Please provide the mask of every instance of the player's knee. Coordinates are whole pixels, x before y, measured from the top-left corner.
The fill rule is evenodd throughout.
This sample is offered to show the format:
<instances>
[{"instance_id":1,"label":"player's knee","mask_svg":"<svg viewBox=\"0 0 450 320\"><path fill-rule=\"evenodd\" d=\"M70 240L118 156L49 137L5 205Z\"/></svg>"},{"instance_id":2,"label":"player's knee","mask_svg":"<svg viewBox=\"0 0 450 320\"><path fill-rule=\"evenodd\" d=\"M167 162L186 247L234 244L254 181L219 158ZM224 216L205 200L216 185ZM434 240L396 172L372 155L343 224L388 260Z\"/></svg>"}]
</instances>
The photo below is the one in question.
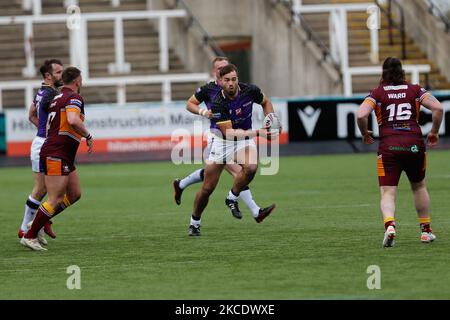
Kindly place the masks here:
<instances>
[{"instance_id":1,"label":"player's knee","mask_svg":"<svg viewBox=\"0 0 450 320\"><path fill-rule=\"evenodd\" d=\"M255 164L251 164L246 166L245 166L244 170L246 175L249 179L253 179L257 171L257 165Z\"/></svg>"},{"instance_id":2,"label":"player's knee","mask_svg":"<svg viewBox=\"0 0 450 320\"><path fill-rule=\"evenodd\" d=\"M427 189L426 188L425 180L423 180L419 182L411 182L411 189L414 191L419 191L423 189Z\"/></svg>"},{"instance_id":3,"label":"player's knee","mask_svg":"<svg viewBox=\"0 0 450 320\"><path fill-rule=\"evenodd\" d=\"M216 187L209 185L205 185L207 186L203 186L201 190L203 196L208 197L212 194L215 188Z\"/></svg>"},{"instance_id":4,"label":"player's knee","mask_svg":"<svg viewBox=\"0 0 450 320\"><path fill-rule=\"evenodd\" d=\"M46 190L45 188L41 189L36 189L38 188L34 189L33 190L31 194L32 198L40 201L41 200L43 199L46 194Z\"/></svg>"}]
</instances>

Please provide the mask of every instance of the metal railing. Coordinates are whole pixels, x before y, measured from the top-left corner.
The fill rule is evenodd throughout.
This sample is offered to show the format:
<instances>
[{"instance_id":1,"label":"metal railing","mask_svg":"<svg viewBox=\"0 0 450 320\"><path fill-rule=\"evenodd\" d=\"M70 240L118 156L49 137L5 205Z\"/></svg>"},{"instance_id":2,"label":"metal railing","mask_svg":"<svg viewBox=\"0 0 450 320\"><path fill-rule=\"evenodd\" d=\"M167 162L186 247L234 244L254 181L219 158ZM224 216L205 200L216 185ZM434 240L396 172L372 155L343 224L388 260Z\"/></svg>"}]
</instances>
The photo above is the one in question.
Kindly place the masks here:
<instances>
[{"instance_id":1,"label":"metal railing","mask_svg":"<svg viewBox=\"0 0 450 320\"><path fill-rule=\"evenodd\" d=\"M350 67L349 62L348 28L347 17L347 12L368 12L368 17L367 24L370 31L371 52L370 53L372 63L379 63L379 42L380 14L377 8L379 8L387 14L390 22L390 30L395 27L394 18L392 12L392 6L399 6L396 1L390 0L388 4L388 10L385 10L377 0L376 4L368 2L364 3L332 4L303 5L301 0L272 0L273 3L282 3L290 7L293 14L293 18L296 23L303 21L302 15L310 13L330 13L329 26L330 48L327 48L319 38L315 39L316 44L323 49L324 56L330 56L335 64L339 69L341 73L345 97L353 94L352 77L356 75L374 75L381 74L381 66L373 66ZM430 72L430 65L404 65L405 72L412 73L412 79L413 83L419 83L419 73L426 73ZM403 11L400 7L400 27L402 35L402 56L406 58L405 32ZM391 38L391 43L393 43L392 31L390 31ZM311 29L310 33L315 34Z\"/></svg>"},{"instance_id":2,"label":"metal railing","mask_svg":"<svg viewBox=\"0 0 450 320\"><path fill-rule=\"evenodd\" d=\"M380 9L382 13L386 16L388 20L388 24L389 40L390 45L394 45L393 29L399 30L401 38L400 42L401 48L400 55L402 59L407 59L406 36L405 20L404 11L401 5L395 0L388 0L386 9L381 0L375 0L375 2ZM397 10L397 15L399 15L398 19L400 19L399 23L395 20L396 16L393 11L395 6Z\"/></svg>"},{"instance_id":3,"label":"metal railing","mask_svg":"<svg viewBox=\"0 0 450 320\"><path fill-rule=\"evenodd\" d=\"M448 34L450 31L450 20L448 16L443 13L439 6L435 4L433 0L425 0L425 1L428 6L430 14L434 15L435 16L441 20L444 24L445 26L445 30Z\"/></svg>"},{"instance_id":4,"label":"metal railing","mask_svg":"<svg viewBox=\"0 0 450 320\"><path fill-rule=\"evenodd\" d=\"M68 14L52 14L42 15L41 1L33 1L29 3L24 0L24 4L33 6L27 9L32 9L34 15L0 16L0 25L9 25L24 24L24 48L26 60L26 66L22 71L23 77L32 78L36 75L35 62L35 55L33 47L33 24L58 23L66 23L69 30L70 52L70 64L79 67L82 72L85 86L117 86L117 103L126 103L125 85L139 84L162 83L162 102L171 102L171 83L208 81L209 73L164 74L169 71L168 18L181 18L187 16L187 11L182 9L174 10L158 10L124 11L93 13L80 13L80 8L73 4L79 2L75 0L65 1L73 11L68 10ZM137 19L158 19L159 51L159 69L162 75L136 76L129 75L131 68L130 64L125 61L124 47L123 20L134 20ZM88 39L87 28L87 21L114 21L115 62L110 63L108 67L109 73L113 75L123 74L122 75L108 78L90 78L89 73L89 59L87 43ZM0 112L3 108L2 90L21 89L25 90L25 99L26 107L30 106L33 96L33 90L41 85L38 80L19 80L15 81L0 81ZM120 1L112 0L110 5L115 6L120 5ZM151 1L147 1L147 9Z\"/></svg>"},{"instance_id":5,"label":"metal railing","mask_svg":"<svg viewBox=\"0 0 450 320\"><path fill-rule=\"evenodd\" d=\"M42 0L22 0L22 9L25 10L32 11L33 15L37 16L42 14ZM71 5L78 5L79 1L77 0L61 0L61 3L65 5L67 7ZM110 5L115 8L120 6L120 0L110 0ZM147 0L147 8L150 9L152 5L152 0Z\"/></svg>"},{"instance_id":6,"label":"metal railing","mask_svg":"<svg viewBox=\"0 0 450 320\"><path fill-rule=\"evenodd\" d=\"M95 87L116 86L116 102L119 104L125 104L127 100L126 97L126 85L149 84L162 84L161 92L163 104L171 101L171 83L206 82L209 78L209 73L189 73L187 74L166 74L158 75L136 76L104 77L83 79L83 87ZM25 91L25 107L27 108L31 105L33 97L33 91L41 86L40 80L18 80L16 81L0 81L0 113L3 109L3 105L2 92L5 90L16 90L21 89Z\"/></svg>"},{"instance_id":7,"label":"metal railing","mask_svg":"<svg viewBox=\"0 0 450 320\"><path fill-rule=\"evenodd\" d=\"M322 40L302 16L297 14L294 9L295 5L291 0L272 0L273 5L281 4L282 5L289 10L291 17L290 23L295 25L299 25L307 35L307 39L312 42L321 50L322 54L322 60L331 63L335 68L335 69L339 71L339 66L332 58L330 49L326 46Z\"/></svg>"},{"instance_id":8,"label":"metal railing","mask_svg":"<svg viewBox=\"0 0 450 320\"><path fill-rule=\"evenodd\" d=\"M411 73L411 83L415 84L419 84L420 80L420 73L425 73L425 74L429 73L431 69L430 65L426 64L420 65L403 65L403 70L407 73ZM369 66L367 67L353 67L349 69L350 76L359 75L381 75L382 71L382 66ZM350 87L347 87L347 91L344 95L350 96L353 92L352 88L352 84L350 81Z\"/></svg>"},{"instance_id":9,"label":"metal railing","mask_svg":"<svg viewBox=\"0 0 450 320\"><path fill-rule=\"evenodd\" d=\"M174 4L172 5L172 9L180 7L187 13L188 21L186 25L187 30L193 26L195 26L200 34L202 41L204 46L209 46L216 56L225 56L225 54L218 44L216 42L208 33L192 12L190 8L184 0L173 0Z\"/></svg>"},{"instance_id":10,"label":"metal railing","mask_svg":"<svg viewBox=\"0 0 450 320\"><path fill-rule=\"evenodd\" d=\"M372 3L327 4L327 5L320 4L316 5L303 5L298 1L292 1L292 8L295 14L299 17L304 14L313 13L329 13L329 22L330 54L335 64L338 65L341 73L344 90L344 94L348 96L352 94L352 67L350 67L349 58L348 29L348 21L347 23L348 12L365 12L369 14L368 21L372 22L370 19L374 16L374 26L370 26L370 36L371 48L370 55L372 63L378 63L379 55L379 12L372 9L377 7Z\"/></svg>"},{"instance_id":11,"label":"metal railing","mask_svg":"<svg viewBox=\"0 0 450 320\"><path fill-rule=\"evenodd\" d=\"M56 23L67 22L70 30L71 52L71 64L79 66L86 78L89 76L87 44L87 21L98 21L113 20L115 24L114 30L114 34L116 61L109 68L112 73L128 73L130 68L124 60L124 51L123 20L144 19L159 19L159 27L160 71L164 72L168 71L169 52L168 45L168 41L167 18L177 18L186 16L186 11L182 10L154 10L152 11L136 11L114 12L92 13L53 14L36 16L32 15L26 16L18 16L0 17L0 25L25 24L24 35L25 43L24 47L26 58L27 66L24 70L23 75L27 77L33 77L36 73L34 63L34 52L31 47L33 36L33 24L40 23ZM70 22L74 24L70 27Z\"/></svg>"}]
</instances>

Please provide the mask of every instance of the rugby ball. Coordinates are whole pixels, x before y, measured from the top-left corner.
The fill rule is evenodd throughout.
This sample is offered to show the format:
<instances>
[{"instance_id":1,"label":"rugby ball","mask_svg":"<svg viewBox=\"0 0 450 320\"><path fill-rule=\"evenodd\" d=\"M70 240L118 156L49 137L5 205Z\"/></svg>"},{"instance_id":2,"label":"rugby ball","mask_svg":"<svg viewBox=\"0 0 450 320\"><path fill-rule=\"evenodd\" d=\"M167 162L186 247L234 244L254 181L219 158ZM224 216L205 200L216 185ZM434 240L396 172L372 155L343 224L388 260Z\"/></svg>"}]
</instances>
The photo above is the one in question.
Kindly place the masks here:
<instances>
[{"instance_id":1,"label":"rugby ball","mask_svg":"<svg viewBox=\"0 0 450 320\"><path fill-rule=\"evenodd\" d=\"M263 121L263 123L264 127L276 130L281 130L281 122L278 116L274 113L270 113L266 115Z\"/></svg>"}]
</instances>

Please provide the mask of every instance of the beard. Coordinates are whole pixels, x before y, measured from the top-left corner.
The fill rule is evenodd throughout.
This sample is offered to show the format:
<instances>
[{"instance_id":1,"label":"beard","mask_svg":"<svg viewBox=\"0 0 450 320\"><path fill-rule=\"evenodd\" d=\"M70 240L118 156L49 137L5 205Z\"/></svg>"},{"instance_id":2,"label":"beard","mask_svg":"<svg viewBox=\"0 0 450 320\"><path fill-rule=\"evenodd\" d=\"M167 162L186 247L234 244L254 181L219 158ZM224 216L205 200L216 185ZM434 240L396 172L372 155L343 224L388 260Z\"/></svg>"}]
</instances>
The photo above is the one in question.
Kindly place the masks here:
<instances>
[{"instance_id":1,"label":"beard","mask_svg":"<svg viewBox=\"0 0 450 320\"><path fill-rule=\"evenodd\" d=\"M227 88L226 92L228 96L233 97L236 95L237 89L235 86L233 89Z\"/></svg>"},{"instance_id":2,"label":"beard","mask_svg":"<svg viewBox=\"0 0 450 320\"><path fill-rule=\"evenodd\" d=\"M52 78L53 82L55 87L61 87L63 84L62 79L58 80L57 80L54 78Z\"/></svg>"}]
</instances>

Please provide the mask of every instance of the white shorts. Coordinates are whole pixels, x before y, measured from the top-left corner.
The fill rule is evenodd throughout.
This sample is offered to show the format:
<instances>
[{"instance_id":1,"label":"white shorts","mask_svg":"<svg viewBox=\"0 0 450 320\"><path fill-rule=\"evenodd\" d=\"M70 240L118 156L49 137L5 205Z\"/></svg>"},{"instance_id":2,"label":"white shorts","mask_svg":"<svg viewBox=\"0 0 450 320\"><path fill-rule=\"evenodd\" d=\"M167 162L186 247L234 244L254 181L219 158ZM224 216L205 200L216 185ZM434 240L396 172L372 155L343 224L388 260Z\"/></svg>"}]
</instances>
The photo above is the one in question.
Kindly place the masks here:
<instances>
[{"instance_id":1,"label":"white shorts","mask_svg":"<svg viewBox=\"0 0 450 320\"><path fill-rule=\"evenodd\" d=\"M40 172L40 164L39 166L40 160L40 151L42 146L45 141L45 138L40 137L36 136L33 141L31 147L30 156L32 167L32 171L38 173Z\"/></svg>"},{"instance_id":2,"label":"white shorts","mask_svg":"<svg viewBox=\"0 0 450 320\"><path fill-rule=\"evenodd\" d=\"M204 153L205 159L208 159L211 151L212 145L213 142L215 137L216 137L213 133L209 132L208 131L207 140L207 144L205 148Z\"/></svg>"},{"instance_id":3,"label":"white shorts","mask_svg":"<svg viewBox=\"0 0 450 320\"><path fill-rule=\"evenodd\" d=\"M239 151L247 147L249 147L257 149L255 143L253 139L242 140L236 141L224 140L214 135L211 140L211 149L209 154L208 161L216 163L226 164L227 163L237 163L235 158ZM209 145L209 138L208 143Z\"/></svg>"}]
</instances>

